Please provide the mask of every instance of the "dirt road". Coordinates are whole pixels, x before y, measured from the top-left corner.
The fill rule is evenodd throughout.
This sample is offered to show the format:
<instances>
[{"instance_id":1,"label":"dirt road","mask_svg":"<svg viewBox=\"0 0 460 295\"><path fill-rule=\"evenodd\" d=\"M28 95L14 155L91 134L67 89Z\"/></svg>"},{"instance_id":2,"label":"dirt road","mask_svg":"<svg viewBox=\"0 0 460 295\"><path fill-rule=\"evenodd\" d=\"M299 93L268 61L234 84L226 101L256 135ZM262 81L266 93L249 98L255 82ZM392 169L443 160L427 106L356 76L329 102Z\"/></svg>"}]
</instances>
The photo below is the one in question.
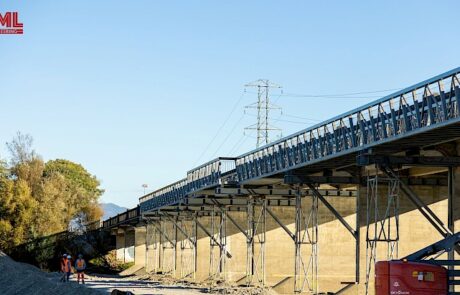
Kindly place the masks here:
<instances>
[{"instance_id":1,"label":"dirt road","mask_svg":"<svg viewBox=\"0 0 460 295\"><path fill-rule=\"evenodd\" d=\"M86 287L99 291L103 294L110 294L111 290L117 289L121 291L130 291L135 294L170 295L190 295L203 294L204 289L196 288L188 286L170 286L160 285L160 283L148 281L140 280L136 277L124 277L126 278L115 276L97 276L93 275L89 276L87 274L85 282ZM75 276L71 281L76 281Z\"/></svg>"}]
</instances>

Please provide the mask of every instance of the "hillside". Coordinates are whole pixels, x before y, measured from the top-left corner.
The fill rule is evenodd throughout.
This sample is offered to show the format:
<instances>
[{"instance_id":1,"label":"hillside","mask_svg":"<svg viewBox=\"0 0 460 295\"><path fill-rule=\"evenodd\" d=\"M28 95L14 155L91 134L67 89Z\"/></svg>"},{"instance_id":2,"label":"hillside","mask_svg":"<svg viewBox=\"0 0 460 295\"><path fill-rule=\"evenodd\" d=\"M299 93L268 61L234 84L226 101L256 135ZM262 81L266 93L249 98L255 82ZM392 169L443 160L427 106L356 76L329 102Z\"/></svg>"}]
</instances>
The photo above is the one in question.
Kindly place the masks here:
<instances>
[{"instance_id":1,"label":"hillside","mask_svg":"<svg viewBox=\"0 0 460 295\"><path fill-rule=\"evenodd\" d=\"M127 210L127 208L119 206L113 203L101 203L100 205L104 212L103 219L104 220L105 220L118 214Z\"/></svg>"}]
</instances>

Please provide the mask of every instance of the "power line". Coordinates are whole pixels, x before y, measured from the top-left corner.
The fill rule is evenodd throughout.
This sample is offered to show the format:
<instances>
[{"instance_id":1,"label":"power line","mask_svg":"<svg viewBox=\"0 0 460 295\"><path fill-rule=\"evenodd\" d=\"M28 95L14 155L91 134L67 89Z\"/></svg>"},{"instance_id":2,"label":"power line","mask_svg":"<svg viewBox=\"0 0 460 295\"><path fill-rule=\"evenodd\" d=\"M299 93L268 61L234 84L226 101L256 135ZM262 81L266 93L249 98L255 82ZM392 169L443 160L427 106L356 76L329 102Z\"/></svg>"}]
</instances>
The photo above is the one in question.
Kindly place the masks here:
<instances>
[{"instance_id":1,"label":"power line","mask_svg":"<svg viewBox=\"0 0 460 295\"><path fill-rule=\"evenodd\" d=\"M230 150L229 153L229 155L233 155L234 151L235 153L237 149L240 148L243 143L247 140L248 136L246 136L243 132L243 134L239 139L233 146Z\"/></svg>"},{"instance_id":2,"label":"power line","mask_svg":"<svg viewBox=\"0 0 460 295\"><path fill-rule=\"evenodd\" d=\"M243 114L234 125L230 132L229 132L224 140L220 145L212 156L211 158L214 158L218 152L219 152L222 147L233 133L236 128L242 120L244 118L244 114Z\"/></svg>"},{"instance_id":3,"label":"power line","mask_svg":"<svg viewBox=\"0 0 460 295\"><path fill-rule=\"evenodd\" d=\"M282 119L280 118L286 115L282 114L277 118L273 119L270 120L273 121L280 122L284 122L300 124L308 124L313 122L314 123L321 122L321 120L310 119L306 118L299 117L293 116L296 118L298 118L304 120L311 121L309 122L301 121L297 121ZM256 117L256 115L247 113L246 115L254 117Z\"/></svg>"},{"instance_id":4,"label":"power line","mask_svg":"<svg viewBox=\"0 0 460 295\"><path fill-rule=\"evenodd\" d=\"M214 142L221 131L233 114L237 107L239 105L245 94L245 90L240 96L236 103L234 105L232 109L225 120L224 121L215 134L212 139L197 159L194 164L195 167L197 164L206 153Z\"/></svg>"},{"instance_id":5,"label":"power line","mask_svg":"<svg viewBox=\"0 0 460 295\"><path fill-rule=\"evenodd\" d=\"M401 90L403 88L393 88L395 89L390 89L371 91L355 92L349 93L327 94L309 94L287 93L281 93L278 98L282 96L285 97L292 97L315 98L329 98L333 99L337 98L350 99L380 98L381 96L382 95L377 95L355 96L357 95L370 94L381 93L385 92ZM254 93L252 92L247 92L250 93Z\"/></svg>"},{"instance_id":6,"label":"power line","mask_svg":"<svg viewBox=\"0 0 460 295\"><path fill-rule=\"evenodd\" d=\"M286 114L284 113L281 115L285 116L295 118L306 120L318 122L324 121L322 120L316 119L303 117L292 115Z\"/></svg>"}]
</instances>

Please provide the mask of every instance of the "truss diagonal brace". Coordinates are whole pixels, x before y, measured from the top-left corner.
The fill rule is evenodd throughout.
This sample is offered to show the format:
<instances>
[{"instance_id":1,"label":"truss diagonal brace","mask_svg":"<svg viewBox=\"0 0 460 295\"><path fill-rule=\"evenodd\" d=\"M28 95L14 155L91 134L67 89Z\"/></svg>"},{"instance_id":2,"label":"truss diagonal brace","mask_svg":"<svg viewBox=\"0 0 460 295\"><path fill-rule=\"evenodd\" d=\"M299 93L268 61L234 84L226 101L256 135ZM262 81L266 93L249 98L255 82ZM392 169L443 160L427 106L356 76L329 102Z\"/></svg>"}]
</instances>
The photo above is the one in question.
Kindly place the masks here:
<instances>
[{"instance_id":1,"label":"truss diagonal brace","mask_svg":"<svg viewBox=\"0 0 460 295\"><path fill-rule=\"evenodd\" d=\"M401 189L409 198L415 205L422 214L432 225L443 237L447 237L454 234L450 229L446 228L444 224L427 205L425 205L421 199L417 195L409 186L401 182L400 183ZM381 167L381 170L388 176L399 180L399 178L395 172L389 167ZM454 250L460 255L460 246L456 245Z\"/></svg>"},{"instance_id":2,"label":"truss diagonal brace","mask_svg":"<svg viewBox=\"0 0 460 295\"><path fill-rule=\"evenodd\" d=\"M400 181L400 186L403 191L416 206L418 209L428 220L439 232L442 236L446 237L453 234L450 230L446 228L442 222L434 213L431 209L423 203L423 202L411 188L407 185L401 182ZM396 179L399 181L399 178L395 172L391 168L387 167L382 167L381 169L388 177Z\"/></svg>"},{"instance_id":3,"label":"truss diagonal brace","mask_svg":"<svg viewBox=\"0 0 460 295\"><path fill-rule=\"evenodd\" d=\"M176 221L167 214L163 213L162 215L164 216L173 223L180 232L192 243L192 245L196 246L196 243L188 234Z\"/></svg>"},{"instance_id":4,"label":"truss diagonal brace","mask_svg":"<svg viewBox=\"0 0 460 295\"><path fill-rule=\"evenodd\" d=\"M208 230L196 219L195 221L196 221L197 226L201 228L206 234L209 238L211 238L214 243L219 246L219 248L225 251L226 255L228 258L232 258L232 256L228 250L220 244Z\"/></svg>"},{"instance_id":5,"label":"truss diagonal brace","mask_svg":"<svg viewBox=\"0 0 460 295\"><path fill-rule=\"evenodd\" d=\"M249 235L246 232L234 219L221 208L221 204L216 200L215 199L211 199L212 201L217 207L222 214L225 214L228 219L237 227L240 232L244 234L247 239L250 239Z\"/></svg>"},{"instance_id":6,"label":"truss diagonal brace","mask_svg":"<svg viewBox=\"0 0 460 295\"><path fill-rule=\"evenodd\" d=\"M318 198L333 214L342 224L352 235L355 238L357 238L357 233L348 223L336 210L319 192L312 184L307 184L307 185L312 191L314 195L318 197Z\"/></svg>"},{"instance_id":7,"label":"truss diagonal brace","mask_svg":"<svg viewBox=\"0 0 460 295\"><path fill-rule=\"evenodd\" d=\"M175 244L164 231L162 231L160 227L158 227L155 223L151 223L161 234L169 243L175 247Z\"/></svg>"},{"instance_id":8,"label":"truss diagonal brace","mask_svg":"<svg viewBox=\"0 0 460 295\"><path fill-rule=\"evenodd\" d=\"M284 230L295 242L296 240L296 236L288 229L286 225L284 225L278 217L267 207L265 210Z\"/></svg>"}]
</instances>

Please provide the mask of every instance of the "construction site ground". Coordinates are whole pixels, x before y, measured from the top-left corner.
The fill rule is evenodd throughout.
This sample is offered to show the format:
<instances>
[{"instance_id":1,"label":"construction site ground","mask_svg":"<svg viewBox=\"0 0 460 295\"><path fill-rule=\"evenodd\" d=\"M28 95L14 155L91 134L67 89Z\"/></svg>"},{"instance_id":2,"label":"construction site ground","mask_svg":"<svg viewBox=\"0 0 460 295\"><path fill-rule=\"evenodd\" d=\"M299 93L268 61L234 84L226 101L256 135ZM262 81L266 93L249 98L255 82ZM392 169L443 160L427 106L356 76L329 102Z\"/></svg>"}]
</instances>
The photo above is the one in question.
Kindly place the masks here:
<instances>
[{"instance_id":1,"label":"construction site ground","mask_svg":"<svg viewBox=\"0 0 460 295\"><path fill-rule=\"evenodd\" d=\"M222 285L215 282L205 282L201 284L190 283L185 281L179 282L170 277L162 275L151 275L147 274L126 276L90 274L86 276L86 285L77 284L75 275L72 275L70 282L66 283L60 282L61 274L55 272L47 273L34 266L25 263L21 263L14 261L0 250L0 294L8 295L17 294L58 294L75 295L80 294L84 295L89 294L111 294L113 290L125 291L129 291L135 294L193 295L200 294L218 294L241 295L272 295L277 294L272 290L253 287L242 287L227 285Z\"/></svg>"},{"instance_id":2,"label":"construction site ground","mask_svg":"<svg viewBox=\"0 0 460 295\"><path fill-rule=\"evenodd\" d=\"M213 285L207 283L197 284L188 283L183 281L179 282L167 276L149 275L138 275L123 277L117 276L97 275L93 274L86 277L86 286L92 289L106 292L110 292L115 289L122 291L129 291L135 294L142 294L187 295L210 294L249 295L272 295L276 294L273 290L251 287L228 286L215 284Z\"/></svg>"}]
</instances>

